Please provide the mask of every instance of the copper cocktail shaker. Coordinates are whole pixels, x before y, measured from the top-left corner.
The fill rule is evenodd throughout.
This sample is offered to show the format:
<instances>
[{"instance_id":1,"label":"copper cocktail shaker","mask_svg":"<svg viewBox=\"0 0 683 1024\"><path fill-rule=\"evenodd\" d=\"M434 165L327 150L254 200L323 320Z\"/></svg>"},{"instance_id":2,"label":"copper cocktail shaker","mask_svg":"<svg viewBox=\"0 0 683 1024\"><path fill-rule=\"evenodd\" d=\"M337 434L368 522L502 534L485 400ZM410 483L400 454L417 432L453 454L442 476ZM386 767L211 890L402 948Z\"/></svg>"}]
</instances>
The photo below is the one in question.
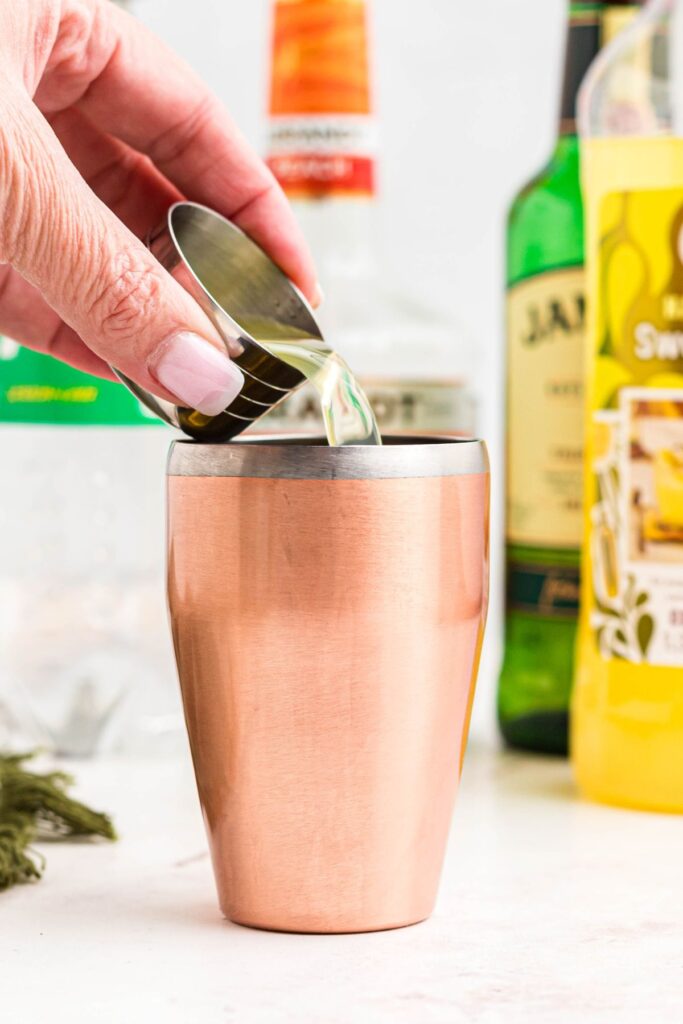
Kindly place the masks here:
<instances>
[{"instance_id":1,"label":"copper cocktail shaker","mask_svg":"<svg viewBox=\"0 0 683 1024\"><path fill-rule=\"evenodd\" d=\"M388 439L384 446L330 448L321 440L259 438L225 445L175 442L169 460L169 594L175 648L199 793L207 827L222 911L235 922L268 929L315 933L368 931L404 926L425 919L433 909L464 752L487 605L489 476L486 450L482 442L421 438Z\"/></svg>"}]
</instances>

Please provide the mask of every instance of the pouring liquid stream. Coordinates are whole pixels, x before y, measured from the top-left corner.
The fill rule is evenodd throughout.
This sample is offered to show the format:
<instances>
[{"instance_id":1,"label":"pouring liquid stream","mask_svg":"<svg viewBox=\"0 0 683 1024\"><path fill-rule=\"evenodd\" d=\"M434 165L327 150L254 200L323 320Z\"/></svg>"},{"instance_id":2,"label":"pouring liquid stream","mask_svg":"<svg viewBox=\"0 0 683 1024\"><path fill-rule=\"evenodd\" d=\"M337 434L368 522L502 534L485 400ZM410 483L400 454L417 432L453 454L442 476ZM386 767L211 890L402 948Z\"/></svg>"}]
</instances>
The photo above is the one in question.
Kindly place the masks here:
<instances>
[{"instance_id":1,"label":"pouring liquid stream","mask_svg":"<svg viewBox=\"0 0 683 1024\"><path fill-rule=\"evenodd\" d=\"M335 352L323 344L307 340L294 342L280 341L270 341L262 344L274 355L301 372L311 384L318 394L328 444L332 447L352 445L382 445L382 439L373 410L366 395L345 361Z\"/></svg>"},{"instance_id":2,"label":"pouring liquid stream","mask_svg":"<svg viewBox=\"0 0 683 1024\"><path fill-rule=\"evenodd\" d=\"M294 368L308 381L317 393L328 444L332 447L356 445L382 445L381 434L370 402L345 360L319 337L305 335L288 325L277 323L270 318L250 315L241 317L241 327L253 337L257 337L261 346L274 357ZM192 436L221 439L221 417L207 417L194 410L180 410L180 418L183 429L189 425Z\"/></svg>"}]
</instances>

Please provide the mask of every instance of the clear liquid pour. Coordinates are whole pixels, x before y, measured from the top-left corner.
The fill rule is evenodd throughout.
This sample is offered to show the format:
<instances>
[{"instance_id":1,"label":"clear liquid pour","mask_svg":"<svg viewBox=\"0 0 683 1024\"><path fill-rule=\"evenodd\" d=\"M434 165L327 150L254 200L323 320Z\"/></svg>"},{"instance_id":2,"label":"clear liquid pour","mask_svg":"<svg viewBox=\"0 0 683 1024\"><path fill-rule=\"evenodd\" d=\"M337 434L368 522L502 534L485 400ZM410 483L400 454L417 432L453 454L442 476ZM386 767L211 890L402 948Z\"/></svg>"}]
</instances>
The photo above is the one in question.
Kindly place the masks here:
<instances>
[{"instance_id":1,"label":"clear liquid pour","mask_svg":"<svg viewBox=\"0 0 683 1024\"><path fill-rule=\"evenodd\" d=\"M333 447L356 445L382 445L382 439L372 407L366 395L344 359L317 337L302 337L299 331L268 319L251 317L243 319L242 325L251 335L259 338L259 344L272 355L300 372L318 393L328 444ZM182 428L195 437L207 440L223 440L225 435L222 429L223 416L208 417L194 410L180 410L179 416Z\"/></svg>"},{"instance_id":2,"label":"clear liquid pour","mask_svg":"<svg viewBox=\"0 0 683 1024\"><path fill-rule=\"evenodd\" d=\"M298 340L292 343L280 341L264 343L270 352L302 373L318 393L327 439L330 446L365 445L382 445L382 439L373 410L367 397L345 361L334 351L316 342Z\"/></svg>"}]
</instances>

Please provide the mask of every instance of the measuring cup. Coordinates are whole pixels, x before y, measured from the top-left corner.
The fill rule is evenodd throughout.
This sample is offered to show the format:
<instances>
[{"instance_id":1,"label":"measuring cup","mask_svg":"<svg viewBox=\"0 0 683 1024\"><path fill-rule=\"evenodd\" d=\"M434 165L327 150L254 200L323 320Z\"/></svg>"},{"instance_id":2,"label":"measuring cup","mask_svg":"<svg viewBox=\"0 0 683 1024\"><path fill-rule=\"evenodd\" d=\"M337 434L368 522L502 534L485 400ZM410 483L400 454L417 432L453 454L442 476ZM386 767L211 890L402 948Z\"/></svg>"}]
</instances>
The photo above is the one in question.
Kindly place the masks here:
<instances>
[{"instance_id":1,"label":"measuring cup","mask_svg":"<svg viewBox=\"0 0 683 1024\"><path fill-rule=\"evenodd\" d=\"M193 296L218 329L230 356L244 373L244 388L224 412L213 418L175 405L153 395L116 370L119 378L149 410L166 422L197 439L217 441L232 439L281 402L306 379L302 373L270 352L265 343L319 343L323 350L327 348L310 306L289 279L256 244L226 218L197 203L179 202L170 207L163 224L148 237L148 246L157 259Z\"/></svg>"}]
</instances>

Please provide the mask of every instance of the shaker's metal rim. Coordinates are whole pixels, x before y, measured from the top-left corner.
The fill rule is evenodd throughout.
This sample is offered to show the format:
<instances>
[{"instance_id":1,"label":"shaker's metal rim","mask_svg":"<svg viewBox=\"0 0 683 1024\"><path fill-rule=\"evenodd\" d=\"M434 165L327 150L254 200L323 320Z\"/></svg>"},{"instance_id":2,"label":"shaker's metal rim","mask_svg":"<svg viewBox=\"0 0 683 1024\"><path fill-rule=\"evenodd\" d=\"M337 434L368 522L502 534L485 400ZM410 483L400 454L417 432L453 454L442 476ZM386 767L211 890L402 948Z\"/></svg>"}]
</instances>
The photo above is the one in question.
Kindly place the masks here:
<instances>
[{"instance_id":1,"label":"shaker's metal rim","mask_svg":"<svg viewBox=\"0 0 683 1024\"><path fill-rule=\"evenodd\" d=\"M169 453L167 471L168 477L209 477L308 480L368 480L433 478L488 474L490 467L486 444L481 440L438 435L385 437L385 445L329 447L323 438L300 435L274 435L240 439L231 443L213 444L182 440L173 442Z\"/></svg>"}]
</instances>

